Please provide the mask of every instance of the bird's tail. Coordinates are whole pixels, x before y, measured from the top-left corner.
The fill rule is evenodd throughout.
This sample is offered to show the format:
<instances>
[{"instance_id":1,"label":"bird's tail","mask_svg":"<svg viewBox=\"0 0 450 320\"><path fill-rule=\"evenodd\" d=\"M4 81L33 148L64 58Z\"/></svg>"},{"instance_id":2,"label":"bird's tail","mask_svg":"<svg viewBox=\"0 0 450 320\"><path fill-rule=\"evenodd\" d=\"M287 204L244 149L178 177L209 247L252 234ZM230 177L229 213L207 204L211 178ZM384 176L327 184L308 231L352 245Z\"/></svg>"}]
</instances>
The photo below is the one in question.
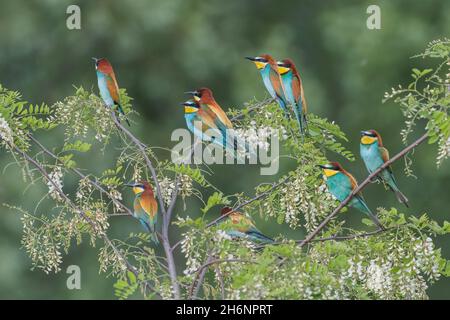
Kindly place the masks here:
<instances>
[{"instance_id":1,"label":"bird's tail","mask_svg":"<svg viewBox=\"0 0 450 320\"><path fill-rule=\"evenodd\" d=\"M304 134L307 136L309 136L309 128L308 124L307 117L306 113L302 113L302 118Z\"/></svg>"},{"instance_id":2,"label":"bird's tail","mask_svg":"<svg viewBox=\"0 0 450 320\"><path fill-rule=\"evenodd\" d=\"M252 237L257 239L259 241L263 243L268 244L273 243L274 241L273 239L259 232L254 232L250 231L249 233L248 231L248 235Z\"/></svg>"},{"instance_id":3,"label":"bird's tail","mask_svg":"<svg viewBox=\"0 0 450 320\"><path fill-rule=\"evenodd\" d=\"M159 244L159 240L156 232L152 232L154 233L151 233L151 240L157 245Z\"/></svg>"},{"instance_id":4,"label":"bird's tail","mask_svg":"<svg viewBox=\"0 0 450 320\"><path fill-rule=\"evenodd\" d=\"M372 220L379 228L384 230L385 228L381 223L377 217L370 209L362 198L358 196L356 196L352 199L356 201L352 203L353 206L369 216Z\"/></svg>"},{"instance_id":5,"label":"bird's tail","mask_svg":"<svg viewBox=\"0 0 450 320\"><path fill-rule=\"evenodd\" d=\"M154 227L150 226L152 225L148 223L144 220L143 219L139 219L140 222L145 229L150 235L151 240L156 244L159 244L159 240L156 232Z\"/></svg>"},{"instance_id":6,"label":"bird's tail","mask_svg":"<svg viewBox=\"0 0 450 320\"><path fill-rule=\"evenodd\" d=\"M132 126L131 125L127 117L126 116L122 107L119 103L117 106L118 106L118 110L121 115L123 115L128 126Z\"/></svg>"},{"instance_id":7,"label":"bird's tail","mask_svg":"<svg viewBox=\"0 0 450 320\"><path fill-rule=\"evenodd\" d=\"M407 207L409 207L408 202L408 198L398 189L396 190L394 190L396 196L399 202L404 204Z\"/></svg>"},{"instance_id":8,"label":"bird's tail","mask_svg":"<svg viewBox=\"0 0 450 320\"><path fill-rule=\"evenodd\" d=\"M404 204L406 207L410 207L408 205L408 199L399 189L396 183L394 176L386 170L383 173L383 178L387 183L387 184L391 190L395 193L396 197L399 202Z\"/></svg>"}]
</instances>

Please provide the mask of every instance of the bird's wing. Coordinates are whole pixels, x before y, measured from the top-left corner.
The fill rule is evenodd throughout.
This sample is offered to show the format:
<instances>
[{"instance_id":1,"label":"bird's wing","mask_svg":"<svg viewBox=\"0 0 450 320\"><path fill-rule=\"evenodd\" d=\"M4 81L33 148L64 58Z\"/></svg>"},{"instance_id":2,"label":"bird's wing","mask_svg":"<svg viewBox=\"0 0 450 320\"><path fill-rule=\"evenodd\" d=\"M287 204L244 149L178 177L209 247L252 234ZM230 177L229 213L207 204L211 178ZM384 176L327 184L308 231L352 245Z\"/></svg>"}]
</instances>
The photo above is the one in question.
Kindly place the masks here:
<instances>
[{"instance_id":1,"label":"bird's wing","mask_svg":"<svg viewBox=\"0 0 450 320\"><path fill-rule=\"evenodd\" d=\"M149 194L143 193L141 196L139 201L142 208L150 217L152 219L154 219L157 213L157 203L154 197L153 197Z\"/></svg>"},{"instance_id":2,"label":"bird's wing","mask_svg":"<svg viewBox=\"0 0 450 320\"><path fill-rule=\"evenodd\" d=\"M282 83L279 73L272 68L270 68L269 78L273 88L276 94L284 103L286 100Z\"/></svg>"},{"instance_id":3,"label":"bird's wing","mask_svg":"<svg viewBox=\"0 0 450 320\"><path fill-rule=\"evenodd\" d=\"M211 139L213 140L222 141L224 135L223 130L222 130L218 127L216 122L213 116L205 110L202 107L197 113L197 115L195 121L200 121L202 124L201 130L203 135L207 136Z\"/></svg>"},{"instance_id":4,"label":"bird's wing","mask_svg":"<svg viewBox=\"0 0 450 320\"><path fill-rule=\"evenodd\" d=\"M349 179L351 185L351 189L354 190L358 185L356 180L350 173L345 171L346 172L343 172Z\"/></svg>"},{"instance_id":5,"label":"bird's wing","mask_svg":"<svg viewBox=\"0 0 450 320\"><path fill-rule=\"evenodd\" d=\"M232 223L238 225L237 228L240 232L247 232L251 230L257 230L252 221L247 217L241 214L237 215L234 215L235 219L232 219Z\"/></svg>"},{"instance_id":6,"label":"bird's wing","mask_svg":"<svg viewBox=\"0 0 450 320\"><path fill-rule=\"evenodd\" d=\"M213 104L208 104L209 108L214 112L217 117L226 128L231 129L233 126L231 122L228 117L224 111L218 104L212 103Z\"/></svg>"},{"instance_id":7,"label":"bird's wing","mask_svg":"<svg viewBox=\"0 0 450 320\"><path fill-rule=\"evenodd\" d=\"M389 160L390 156L389 155L389 151L384 147L379 147L379 151L382 158L385 163ZM390 173L392 173L392 169L390 166L388 167L387 168Z\"/></svg>"},{"instance_id":8,"label":"bird's wing","mask_svg":"<svg viewBox=\"0 0 450 320\"><path fill-rule=\"evenodd\" d=\"M295 100L298 106L299 111L303 113L304 114L306 114L307 110L307 105L305 97L301 79L300 79L299 75L294 75L292 79L292 90L294 97Z\"/></svg>"},{"instance_id":9,"label":"bird's wing","mask_svg":"<svg viewBox=\"0 0 450 320\"><path fill-rule=\"evenodd\" d=\"M111 96L113 100L116 104L119 104L120 101L119 96L119 88L115 76L114 72L110 72L112 73L106 75L107 86Z\"/></svg>"},{"instance_id":10,"label":"bird's wing","mask_svg":"<svg viewBox=\"0 0 450 320\"><path fill-rule=\"evenodd\" d=\"M214 123L215 127L217 127L221 132L225 134L225 131L232 128L232 125L230 121L224 112L220 107L221 106L215 106L212 104L204 104L206 103L202 104L201 105L204 111L208 116L208 119ZM225 121L221 120L223 119L227 119Z\"/></svg>"},{"instance_id":11,"label":"bird's wing","mask_svg":"<svg viewBox=\"0 0 450 320\"><path fill-rule=\"evenodd\" d=\"M301 81L298 77L294 75L292 78L292 90L295 101L298 103L301 98L302 94L302 88Z\"/></svg>"}]
</instances>

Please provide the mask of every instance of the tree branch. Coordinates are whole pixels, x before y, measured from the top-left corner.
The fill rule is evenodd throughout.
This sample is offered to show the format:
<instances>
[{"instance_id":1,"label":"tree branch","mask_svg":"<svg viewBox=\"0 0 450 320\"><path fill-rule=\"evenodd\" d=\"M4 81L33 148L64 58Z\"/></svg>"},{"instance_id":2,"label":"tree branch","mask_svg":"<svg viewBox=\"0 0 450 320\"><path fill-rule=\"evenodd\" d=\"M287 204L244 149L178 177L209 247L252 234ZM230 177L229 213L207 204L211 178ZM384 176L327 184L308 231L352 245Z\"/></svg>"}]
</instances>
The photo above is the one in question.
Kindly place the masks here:
<instances>
[{"instance_id":1,"label":"tree branch","mask_svg":"<svg viewBox=\"0 0 450 320\"><path fill-rule=\"evenodd\" d=\"M341 209L347 205L352 198L366 187L371 181L375 177L383 170L388 167L393 163L403 157L409 152L422 143L427 139L427 134L424 134L418 139L414 142L405 148L381 166L375 171L366 178L360 185L356 187L353 191L345 200L341 202L337 208L320 223L318 227L307 236L299 245L302 247L314 239L323 228L330 222L333 217L339 213Z\"/></svg>"},{"instance_id":2,"label":"tree branch","mask_svg":"<svg viewBox=\"0 0 450 320\"><path fill-rule=\"evenodd\" d=\"M116 205L126 211L126 215L133 215L132 211L120 201L111 196L111 194L96 181L91 179L80 171L79 169L75 168L69 168L81 178L86 180L95 188L99 191L104 194ZM27 135L43 152L57 161L62 164L64 163L53 153L49 150L30 134L28 133Z\"/></svg>"},{"instance_id":3,"label":"tree branch","mask_svg":"<svg viewBox=\"0 0 450 320\"><path fill-rule=\"evenodd\" d=\"M28 162L32 164L42 175L46 180L50 182L55 190L68 205L78 214L91 226L94 231L97 231L106 244L111 247L115 254L125 265L128 271L132 272L137 278L139 274L135 267L124 257L108 237L104 232L98 232L96 224L86 213L75 205L72 201L59 187L50 177L46 171L43 166L25 152L16 146L6 142L10 148L14 150L24 158ZM156 290L146 283L145 286L151 289L155 294L159 295Z\"/></svg>"},{"instance_id":4,"label":"tree branch","mask_svg":"<svg viewBox=\"0 0 450 320\"><path fill-rule=\"evenodd\" d=\"M168 232L170 224L170 220L177 196L178 191L174 194L168 209L171 210L166 211L156 171L146 152L147 146L137 138L126 128L118 120L114 110L112 110L111 115L114 122L118 129L125 133L126 136L135 144L142 154L145 160L147 166L151 173L153 181L155 186L156 192L163 218L162 231L162 244L165 252L169 274L175 299L180 299L181 297L180 287L178 282L178 278L173 254L170 243Z\"/></svg>"}]
</instances>

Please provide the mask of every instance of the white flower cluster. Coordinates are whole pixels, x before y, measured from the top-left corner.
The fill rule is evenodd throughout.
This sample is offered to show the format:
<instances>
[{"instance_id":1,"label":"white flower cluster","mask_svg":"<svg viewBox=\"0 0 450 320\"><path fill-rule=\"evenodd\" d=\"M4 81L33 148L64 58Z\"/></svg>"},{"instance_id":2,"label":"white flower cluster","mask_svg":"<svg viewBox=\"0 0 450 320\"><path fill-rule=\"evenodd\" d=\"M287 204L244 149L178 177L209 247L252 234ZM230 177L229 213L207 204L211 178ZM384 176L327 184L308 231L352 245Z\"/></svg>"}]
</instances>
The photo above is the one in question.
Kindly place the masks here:
<instances>
[{"instance_id":1,"label":"white flower cluster","mask_svg":"<svg viewBox=\"0 0 450 320\"><path fill-rule=\"evenodd\" d=\"M60 243L52 238L52 232L45 226L38 228L34 225L35 219L32 215L24 214L21 218L23 225L23 229L22 244L33 262L33 265L43 270L47 275L51 272L57 273L61 270L60 266L62 262L61 246Z\"/></svg>"},{"instance_id":2,"label":"white flower cluster","mask_svg":"<svg viewBox=\"0 0 450 320\"><path fill-rule=\"evenodd\" d=\"M179 193L182 197L183 199L192 195L193 191L193 185L191 177L188 175L183 174L183 175L180 176L179 185Z\"/></svg>"},{"instance_id":3,"label":"white flower cluster","mask_svg":"<svg viewBox=\"0 0 450 320\"><path fill-rule=\"evenodd\" d=\"M418 271L421 271L428 276L429 280L437 280L440 278L439 265L439 260L437 259L434 244L431 238L429 236L424 240L418 240L414 246L414 251L415 253L413 266L414 264Z\"/></svg>"},{"instance_id":4,"label":"white flower cluster","mask_svg":"<svg viewBox=\"0 0 450 320\"><path fill-rule=\"evenodd\" d=\"M50 181L47 181L47 185L49 190L48 192L51 198L55 200L56 201L61 201L63 200L59 192L60 191L62 191L63 185L63 180L62 182L63 175L61 167L56 166L53 170L49 175L49 177Z\"/></svg>"},{"instance_id":5,"label":"white flower cluster","mask_svg":"<svg viewBox=\"0 0 450 320\"><path fill-rule=\"evenodd\" d=\"M280 137L280 130L281 132L281 136L283 139L287 139L285 127L278 129L266 126L262 127L257 127L256 121L250 121L250 128L235 128L234 131L237 137L245 141L250 147L252 149L256 151L257 147L265 151L269 150L270 145L269 138L274 137L272 138L276 139Z\"/></svg>"},{"instance_id":6,"label":"white flower cluster","mask_svg":"<svg viewBox=\"0 0 450 320\"><path fill-rule=\"evenodd\" d=\"M109 195L110 195L112 199L119 201L123 200L122 199L122 193L113 187L109 187ZM115 212L120 212L122 208L121 208L120 204L113 201L114 207L113 205L114 211Z\"/></svg>"},{"instance_id":7,"label":"white flower cluster","mask_svg":"<svg viewBox=\"0 0 450 320\"><path fill-rule=\"evenodd\" d=\"M200 268L201 264L201 256L200 252L196 249L196 238L194 234L195 231L188 231L182 235L183 239L181 243L181 251L184 255L186 259L186 269L182 272L187 276L191 276Z\"/></svg>"},{"instance_id":8,"label":"white flower cluster","mask_svg":"<svg viewBox=\"0 0 450 320\"><path fill-rule=\"evenodd\" d=\"M3 144L7 143L8 144L13 144L13 136L12 131L4 118L0 116L0 139L2 140L1 143Z\"/></svg>"},{"instance_id":9,"label":"white flower cluster","mask_svg":"<svg viewBox=\"0 0 450 320\"><path fill-rule=\"evenodd\" d=\"M79 182L76 194L75 195L77 201L79 205L83 206L83 204L87 203L91 194L93 189L91 184L89 183L88 178L84 178L79 181Z\"/></svg>"},{"instance_id":10,"label":"white flower cluster","mask_svg":"<svg viewBox=\"0 0 450 320\"><path fill-rule=\"evenodd\" d=\"M160 188L161 192L161 195L165 204L168 205L170 204L174 190L175 190L175 182L170 179L171 178L165 177L159 181Z\"/></svg>"}]
</instances>

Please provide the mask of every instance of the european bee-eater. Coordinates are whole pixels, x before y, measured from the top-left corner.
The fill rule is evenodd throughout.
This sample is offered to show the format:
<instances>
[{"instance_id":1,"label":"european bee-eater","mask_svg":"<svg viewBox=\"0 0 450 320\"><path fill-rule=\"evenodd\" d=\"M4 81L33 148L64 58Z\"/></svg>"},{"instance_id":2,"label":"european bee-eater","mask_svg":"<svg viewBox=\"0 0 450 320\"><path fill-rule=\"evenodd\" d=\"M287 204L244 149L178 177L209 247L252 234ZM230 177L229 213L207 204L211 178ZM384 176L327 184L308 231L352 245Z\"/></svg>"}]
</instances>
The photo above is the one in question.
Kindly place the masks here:
<instances>
[{"instance_id":1,"label":"european bee-eater","mask_svg":"<svg viewBox=\"0 0 450 320\"><path fill-rule=\"evenodd\" d=\"M306 117L307 109L307 104L305 98L302 82L300 75L295 65L291 59L284 59L284 60L277 62L279 72L281 76L283 83L286 98L289 103L293 108L300 130L303 135L307 132L307 121Z\"/></svg>"},{"instance_id":2,"label":"european bee-eater","mask_svg":"<svg viewBox=\"0 0 450 320\"><path fill-rule=\"evenodd\" d=\"M119 89L118 85L112 66L108 60L104 58L96 59L98 58L92 58L95 62L96 73L97 75L98 85L101 97L106 105L111 108L117 106L118 112L125 116L123 109L120 103ZM127 118L125 118L126 122L130 127L130 124Z\"/></svg>"},{"instance_id":3,"label":"european bee-eater","mask_svg":"<svg viewBox=\"0 0 450 320\"><path fill-rule=\"evenodd\" d=\"M237 142L242 143L241 139L237 136L233 130L233 125L229 118L214 98L212 91L208 88L204 87L193 91L185 92L193 95L194 100L200 105L200 107L208 113L214 121L216 125L221 131L224 135L227 140L229 139L231 141L225 141L226 144L236 150L237 148ZM254 154L255 152L254 148L245 142L243 143L245 150L251 154Z\"/></svg>"},{"instance_id":4,"label":"european bee-eater","mask_svg":"<svg viewBox=\"0 0 450 320\"><path fill-rule=\"evenodd\" d=\"M360 150L360 154L369 173L372 173L389 160L389 152L383 145L382 139L379 133L374 130L370 130L366 131L361 131ZM382 171L378 176L384 184L388 186L395 194L399 202L405 204L408 208L408 200L404 194L399 189L393 174L391 167L388 167Z\"/></svg>"},{"instance_id":5,"label":"european bee-eater","mask_svg":"<svg viewBox=\"0 0 450 320\"><path fill-rule=\"evenodd\" d=\"M211 113L200 106L199 103L193 100L189 100L183 103L186 122L188 128L192 133L203 141L213 142L224 148L236 156L236 140L232 139L232 137L228 137L229 132L220 122L217 118L211 115Z\"/></svg>"},{"instance_id":6,"label":"european bee-eater","mask_svg":"<svg viewBox=\"0 0 450 320\"><path fill-rule=\"evenodd\" d=\"M287 108L287 101L281 77L278 71L278 67L276 61L269 54L265 54L255 57L246 57L246 59L254 62L258 70L259 70L265 86L271 97L276 100L284 112L286 117L289 118L289 112Z\"/></svg>"},{"instance_id":7,"label":"european bee-eater","mask_svg":"<svg viewBox=\"0 0 450 320\"><path fill-rule=\"evenodd\" d=\"M229 228L225 230L228 235L233 238L242 238L250 240L253 242L266 243L266 244L275 242L274 240L266 236L259 231L255 226L251 219L239 212L234 211L229 207L224 207L221 211L221 215L227 215L226 219L224 223L229 223Z\"/></svg>"},{"instance_id":8,"label":"european bee-eater","mask_svg":"<svg viewBox=\"0 0 450 320\"><path fill-rule=\"evenodd\" d=\"M341 202L345 200L357 187L357 182L355 178L348 172L337 162L332 162L325 165L319 165L323 170L329 192L334 195L337 200ZM384 229L384 228L376 216L369 208L365 202L361 192L359 192L350 200L349 205L355 208L368 215L374 222L378 227Z\"/></svg>"},{"instance_id":9,"label":"european bee-eater","mask_svg":"<svg viewBox=\"0 0 450 320\"><path fill-rule=\"evenodd\" d=\"M133 215L151 235L152 240L157 244L159 243L155 228L156 228L158 209L158 205L156 199L155 199L153 190L150 184L146 181L141 181L134 183L126 184L126 186L132 187L135 194L134 206L134 210Z\"/></svg>"},{"instance_id":10,"label":"european bee-eater","mask_svg":"<svg viewBox=\"0 0 450 320\"><path fill-rule=\"evenodd\" d=\"M233 128L232 122L231 122L226 114L214 98L212 91L208 88L204 87L193 91L185 92L193 95L194 100L206 111L211 113L211 115L216 117L216 121L220 121L226 128L231 129Z\"/></svg>"}]
</instances>

